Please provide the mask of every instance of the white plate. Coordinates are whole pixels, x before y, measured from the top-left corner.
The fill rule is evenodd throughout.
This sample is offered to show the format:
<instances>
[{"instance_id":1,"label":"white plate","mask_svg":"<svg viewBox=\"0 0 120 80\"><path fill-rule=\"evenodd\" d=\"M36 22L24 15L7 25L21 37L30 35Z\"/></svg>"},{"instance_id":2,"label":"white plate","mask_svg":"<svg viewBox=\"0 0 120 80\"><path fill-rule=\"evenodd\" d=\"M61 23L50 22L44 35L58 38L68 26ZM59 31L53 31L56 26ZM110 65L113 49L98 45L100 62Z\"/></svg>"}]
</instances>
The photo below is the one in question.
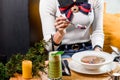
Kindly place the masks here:
<instances>
[{"instance_id":1,"label":"white plate","mask_svg":"<svg viewBox=\"0 0 120 80\"><path fill-rule=\"evenodd\" d=\"M113 62L110 64L105 65L100 68L101 69L95 70L90 70L86 69L81 65L72 60L72 61L69 62L69 65L70 69L76 72L84 74L92 74L93 75L98 74L102 74L112 71L110 70L114 70L116 67L116 63Z\"/></svg>"}]
</instances>

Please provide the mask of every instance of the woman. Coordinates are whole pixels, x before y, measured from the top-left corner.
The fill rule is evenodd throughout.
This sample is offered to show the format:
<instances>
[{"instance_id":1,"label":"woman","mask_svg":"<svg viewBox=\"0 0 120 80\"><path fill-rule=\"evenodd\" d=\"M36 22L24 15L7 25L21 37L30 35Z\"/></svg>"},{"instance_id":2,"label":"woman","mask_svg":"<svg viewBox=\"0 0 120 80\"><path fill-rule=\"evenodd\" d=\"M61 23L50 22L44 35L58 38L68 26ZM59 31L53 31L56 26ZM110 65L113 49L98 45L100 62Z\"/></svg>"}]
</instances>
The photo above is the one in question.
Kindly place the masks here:
<instances>
[{"instance_id":1,"label":"woman","mask_svg":"<svg viewBox=\"0 0 120 80\"><path fill-rule=\"evenodd\" d=\"M42 24L43 33L44 37L44 40L49 41L51 40L51 35L53 35L52 38L52 43L53 43L56 50L61 50L65 52L62 56L63 57L70 57L75 53L81 51L93 49L97 51L101 51L103 47L104 42L103 23L103 0L40 0L40 13ZM47 48L50 52L52 49L51 43L48 44Z\"/></svg>"}]
</instances>

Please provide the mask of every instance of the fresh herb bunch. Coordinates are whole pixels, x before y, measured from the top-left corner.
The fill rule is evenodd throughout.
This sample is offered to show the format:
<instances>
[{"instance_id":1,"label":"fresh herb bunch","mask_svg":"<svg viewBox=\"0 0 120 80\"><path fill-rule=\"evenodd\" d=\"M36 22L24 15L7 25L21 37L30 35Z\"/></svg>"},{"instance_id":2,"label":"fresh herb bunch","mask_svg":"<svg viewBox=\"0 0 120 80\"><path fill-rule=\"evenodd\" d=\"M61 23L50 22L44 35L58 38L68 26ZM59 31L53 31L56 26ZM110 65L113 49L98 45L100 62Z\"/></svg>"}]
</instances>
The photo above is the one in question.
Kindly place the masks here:
<instances>
[{"instance_id":1,"label":"fresh herb bunch","mask_svg":"<svg viewBox=\"0 0 120 80\"><path fill-rule=\"evenodd\" d=\"M7 71L7 75L11 77L12 75L13 77L15 73L17 73L21 74L22 72L22 61L25 60L31 60L32 62L32 68L33 76L40 76L39 73L39 71L45 72L46 65L45 67L44 61L47 60L48 56L48 53L46 49L45 50L45 46L48 44L43 40L37 43L35 43L35 45L28 50L28 52L24 55L23 55L19 53L15 55L14 54L6 64Z\"/></svg>"}]
</instances>

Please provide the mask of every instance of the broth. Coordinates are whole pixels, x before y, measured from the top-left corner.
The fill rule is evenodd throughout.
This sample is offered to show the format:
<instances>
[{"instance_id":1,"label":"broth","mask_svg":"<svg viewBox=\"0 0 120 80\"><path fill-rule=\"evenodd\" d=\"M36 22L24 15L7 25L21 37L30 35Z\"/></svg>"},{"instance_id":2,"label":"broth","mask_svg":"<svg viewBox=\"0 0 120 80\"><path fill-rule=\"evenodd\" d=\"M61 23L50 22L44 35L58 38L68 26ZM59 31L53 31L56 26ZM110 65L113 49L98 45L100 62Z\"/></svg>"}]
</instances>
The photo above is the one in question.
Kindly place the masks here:
<instances>
[{"instance_id":1,"label":"broth","mask_svg":"<svg viewBox=\"0 0 120 80\"><path fill-rule=\"evenodd\" d=\"M85 63L92 64L96 64L104 62L106 60L104 58L96 56L86 56L82 58L81 61Z\"/></svg>"}]
</instances>

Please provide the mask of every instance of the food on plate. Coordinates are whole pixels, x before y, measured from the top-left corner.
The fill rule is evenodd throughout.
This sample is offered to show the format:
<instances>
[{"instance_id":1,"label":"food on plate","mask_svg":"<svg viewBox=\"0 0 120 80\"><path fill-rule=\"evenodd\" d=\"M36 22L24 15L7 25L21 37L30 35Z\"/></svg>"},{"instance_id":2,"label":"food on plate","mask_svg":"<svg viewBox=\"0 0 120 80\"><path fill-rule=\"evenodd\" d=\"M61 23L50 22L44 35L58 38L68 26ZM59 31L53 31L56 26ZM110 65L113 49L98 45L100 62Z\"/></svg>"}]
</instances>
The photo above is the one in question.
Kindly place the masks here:
<instances>
[{"instance_id":1,"label":"food on plate","mask_svg":"<svg viewBox=\"0 0 120 80\"><path fill-rule=\"evenodd\" d=\"M82 58L81 61L85 63L92 64L96 64L100 63L105 62L105 59L101 57L95 56L86 56Z\"/></svg>"}]
</instances>

